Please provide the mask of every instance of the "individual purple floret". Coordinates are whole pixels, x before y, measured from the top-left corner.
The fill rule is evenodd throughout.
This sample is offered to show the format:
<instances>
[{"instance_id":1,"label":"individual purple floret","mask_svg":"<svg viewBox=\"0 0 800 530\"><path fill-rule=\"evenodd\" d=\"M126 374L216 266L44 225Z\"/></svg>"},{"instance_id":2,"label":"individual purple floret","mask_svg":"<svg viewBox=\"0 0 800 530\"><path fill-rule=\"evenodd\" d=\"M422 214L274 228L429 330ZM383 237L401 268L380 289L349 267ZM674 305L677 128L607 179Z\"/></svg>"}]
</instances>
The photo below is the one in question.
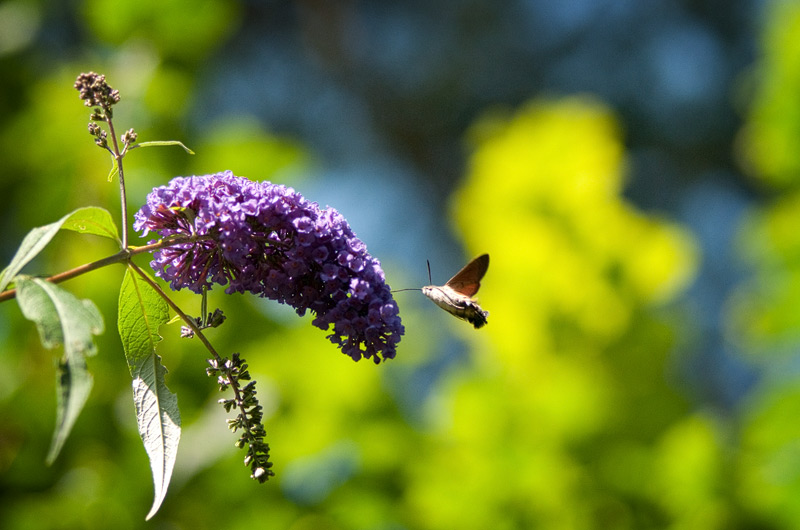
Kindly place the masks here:
<instances>
[{"instance_id":1,"label":"individual purple floret","mask_svg":"<svg viewBox=\"0 0 800 530\"><path fill-rule=\"evenodd\" d=\"M197 293L214 284L227 285L226 293L249 292L292 305L300 316L310 309L316 316L312 324L324 330L332 329L329 339L356 361L363 357L372 358L376 363L393 357L404 330L394 301L379 262L368 253L365 244L357 238L343 217L333 208L321 209L291 188L266 182L256 183L228 172L211 175L174 178L168 185L156 188L148 195L146 204L135 214L134 228L144 236L152 231L164 238L171 235L208 236L191 243L177 244L155 252L151 264L157 275L169 283L173 289L188 288Z\"/></svg>"}]
</instances>

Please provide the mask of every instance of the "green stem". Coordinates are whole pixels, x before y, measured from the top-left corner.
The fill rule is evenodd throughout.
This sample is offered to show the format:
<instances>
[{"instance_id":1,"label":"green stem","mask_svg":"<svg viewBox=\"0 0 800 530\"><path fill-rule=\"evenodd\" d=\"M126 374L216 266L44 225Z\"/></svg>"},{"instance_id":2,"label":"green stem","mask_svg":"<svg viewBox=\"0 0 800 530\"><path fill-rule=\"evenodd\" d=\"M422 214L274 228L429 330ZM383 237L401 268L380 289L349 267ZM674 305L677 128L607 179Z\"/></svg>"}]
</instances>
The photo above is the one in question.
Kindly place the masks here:
<instances>
[{"instance_id":1,"label":"green stem","mask_svg":"<svg viewBox=\"0 0 800 530\"><path fill-rule=\"evenodd\" d=\"M133 270L161 296L166 302L187 325L191 328L194 333L201 341L217 362L219 366L223 366L223 360L203 333L194 319L183 312L180 308L161 288L158 284L154 281L132 261L128 261L128 266ZM251 432L252 425L247 414L247 410L242 398L242 391L238 380L229 376L229 386L233 391L235 400L247 433Z\"/></svg>"},{"instance_id":2,"label":"green stem","mask_svg":"<svg viewBox=\"0 0 800 530\"><path fill-rule=\"evenodd\" d=\"M196 336L200 339L216 360L220 361L221 359L219 355L208 340L204 335L194 319L183 312L177 304L162 290L160 286L147 275L144 271L131 261L127 264L134 271L159 294L184 322L192 329Z\"/></svg>"},{"instance_id":3,"label":"green stem","mask_svg":"<svg viewBox=\"0 0 800 530\"><path fill-rule=\"evenodd\" d=\"M109 127L110 135L112 139L114 157L117 163L120 190L121 206L122 238L122 248L128 248L128 221L127 204L123 165L123 156L120 150L112 119L107 117L106 121Z\"/></svg>"},{"instance_id":4,"label":"green stem","mask_svg":"<svg viewBox=\"0 0 800 530\"><path fill-rule=\"evenodd\" d=\"M139 247L126 248L115 254L99 260L79 266L69 270L56 274L47 278L47 281L54 283L59 283L73 278L94 270L117 263L129 261L131 257L135 255L153 251L179 244L200 241L210 238L207 236L188 236L181 238L163 239L155 243ZM15 298L16 294L16 289L10 289L0 293L0 302Z\"/></svg>"},{"instance_id":5,"label":"green stem","mask_svg":"<svg viewBox=\"0 0 800 530\"><path fill-rule=\"evenodd\" d=\"M203 289L201 301L201 309L200 313L201 317L201 324L204 328L208 324L207 319L208 321L207 308L207 295L208 289L206 285L203 285Z\"/></svg>"}]
</instances>

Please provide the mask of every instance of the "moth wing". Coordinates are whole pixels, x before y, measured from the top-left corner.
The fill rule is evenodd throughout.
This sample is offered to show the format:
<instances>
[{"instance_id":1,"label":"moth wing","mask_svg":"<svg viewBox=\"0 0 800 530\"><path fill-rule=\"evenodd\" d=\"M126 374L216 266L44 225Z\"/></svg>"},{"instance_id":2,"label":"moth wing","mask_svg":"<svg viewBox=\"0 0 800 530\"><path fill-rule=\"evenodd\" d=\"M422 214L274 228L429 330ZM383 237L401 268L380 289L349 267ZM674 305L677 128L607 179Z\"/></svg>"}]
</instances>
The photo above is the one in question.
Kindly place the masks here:
<instances>
[{"instance_id":1,"label":"moth wing","mask_svg":"<svg viewBox=\"0 0 800 530\"><path fill-rule=\"evenodd\" d=\"M489 254L484 254L475 258L466 265L448 281L445 285L458 293L468 297L471 297L477 293L480 287L480 281L487 271L489 263Z\"/></svg>"}]
</instances>

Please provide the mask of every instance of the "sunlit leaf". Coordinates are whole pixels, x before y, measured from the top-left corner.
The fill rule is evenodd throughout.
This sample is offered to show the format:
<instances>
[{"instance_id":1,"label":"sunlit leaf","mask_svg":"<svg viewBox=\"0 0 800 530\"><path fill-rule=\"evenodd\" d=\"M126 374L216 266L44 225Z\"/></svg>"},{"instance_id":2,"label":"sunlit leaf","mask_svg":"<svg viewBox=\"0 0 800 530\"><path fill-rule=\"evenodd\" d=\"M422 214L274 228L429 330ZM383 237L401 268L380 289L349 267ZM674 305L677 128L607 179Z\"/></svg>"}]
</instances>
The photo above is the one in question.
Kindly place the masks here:
<instances>
[{"instance_id":1,"label":"sunlit leaf","mask_svg":"<svg viewBox=\"0 0 800 530\"><path fill-rule=\"evenodd\" d=\"M111 213L102 208L96 207L86 207L79 210L70 215L63 224L61 228L85 234L91 234L109 238L119 241L119 237L117 227L112 218Z\"/></svg>"},{"instance_id":2,"label":"sunlit leaf","mask_svg":"<svg viewBox=\"0 0 800 530\"><path fill-rule=\"evenodd\" d=\"M43 345L49 349L64 343L64 355L59 361L57 371L57 421L50 449L47 458L47 463L52 463L58 455L88 397L93 381L86 367L85 356L97 353L92 336L103 332L104 326L102 316L90 300L80 300L70 293L53 284L41 279L21 276L17 278L17 300L24 316L36 324Z\"/></svg>"},{"instance_id":3,"label":"sunlit leaf","mask_svg":"<svg viewBox=\"0 0 800 530\"><path fill-rule=\"evenodd\" d=\"M118 312L118 327L129 369L132 376L137 367L143 363L155 350L158 344L162 339L158 331L159 326L169 321L169 309L167 303L145 282L129 270L125 274L120 293Z\"/></svg>"},{"instance_id":4,"label":"sunlit leaf","mask_svg":"<svg viewBox=\"0 0 800 530\"><path fill-rule=\"evenodd\" d=\"M147 518L151 518L158 510L166 494L174 466L180 435L180 415L175 394L171 393L164 382L166 370L161 363L161 358L156 353L157 343L162 341L157 328L169 320L168 305L150 286L129 269L126 274L120 291L118 325L120 336L133 380L133 394L139 432L150 460L155 492L154 501Z\"/></svg>"},{"instance_id":5,"label":"sunlit leaf","mask_svg":"<svg viewBox=\"0 0 800 530\"><path fill-rule=\"evenodd\" d=\"M119 170L118 164L115 158L112 157L112 166L108 176L107 179L108 182L112 182L113 178L118 174Z\"/></svg>"},{"instance_id":6,"label":"sunlit leaf","mask_svg":"<svg viewBox=\"0 0 800 530\"><path fill-rule=\"evenodd\" d=\"M141 142L134 147L148 147L171 146L179 146L183 148L188 154L196 154L181 142L179 141L149 141L147 142Z\"/></svg>"},{"instance_id":7,"label":"sunlit leaf","mask_svg":"<svg viewBox=\"0 0 800 530\"><path fill-rule=\"evenodd\" d=\"M59 316L54 303L40 287L30 278L23 276L17 277L18 291L17 301L24 316L35 323L40 336L41 343L46 348L51 349L63 344L63 333Z\"/></svg>"},{"instance_id":8,"label":"sunlit leaf","mask_svg":"<svg viewBox=\"0 0 800 530\"><path fill-rule=\"evenodd\" d=\"M84 207L76 210L53 223L33 229L26 235L9 265L0 276L0 291L4 290L20 270L43 250L59 230L63 228L83 233L88 233L118 239L116 228L111 220L110 214L104 209L97 207Z\"/></svg>"},{"instance_id":9,"label":"sunlit leaf","mask_svg":"<svg viewBox=\"0 0 800 530\"><path fill-rule=\"evenodd\" d=\"M158 510L166 494L173 470L180 438L181 422L176 395L168 390L164 378L167 371L162 364L160 356L153 354L137 368L133 381L133 397L136 408L138 428L150 460L154 483L155 497L151 509L146 518L150 519Z\"/></svg>"}]
</instances>

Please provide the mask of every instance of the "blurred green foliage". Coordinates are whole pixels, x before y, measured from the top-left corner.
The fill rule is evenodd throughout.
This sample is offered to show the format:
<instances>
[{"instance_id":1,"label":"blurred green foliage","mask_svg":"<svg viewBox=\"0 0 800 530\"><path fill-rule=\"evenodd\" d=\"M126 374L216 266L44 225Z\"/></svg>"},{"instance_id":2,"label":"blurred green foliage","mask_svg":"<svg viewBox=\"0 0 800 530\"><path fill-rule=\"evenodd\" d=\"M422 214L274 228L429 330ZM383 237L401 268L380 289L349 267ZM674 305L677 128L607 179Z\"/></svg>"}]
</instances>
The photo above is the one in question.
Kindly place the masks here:
<instances>
[{"instance_id":1,"label":"blurred green foliage","mask_svg":"<svg viewBox=\"0 0 800 530\"><path fill-rule=\"evenodd\" d=\"M686 404L664 378L667 359L677 340L670 317L653 309L674 297L691 280L697 257L691 236L678 226L642 214L620 197L624 173L623 148L615 120L602 105L585 99L535 102L506 118L495 115L479 123L473 131L474 151L467 180L454 201L454 214L469 249L490 251L493 261L480 301L492 311L487 344L477 352L479 370L459 374L450 381L452 418L441 418L450 424L433 438L430 461L419 461L413 502L431 528L638 528L673 519L684 524L723 518L725 514L707 514L713 493L699 483L692 494L682 495L685 476L697 463L714 475L717 449L705 417L692 415ZM676 448L676 428L692 437ZM685 456L692 456L691 467L682 472Z\"/></svg>"},{"instance_id":2,"label":"blurred green foliage","mask_svg":"<svg viewBox=\"0 0 800 530\"><path fill-rule=\"evenodd\" d=\"M769 18L762 40L762 59L755 69L758 81L757 94L750 107L748 124L743 133L743 157L752 174L769 185L781 188L796 188L800 174L800 161L796 155L800 128L800 102L797 97L797 89L800 84L800 11L795 1L779 0L770 3Z\"/></svg>"},{"instance_id":3,"label":"blurred green foliage","mask_svg":"<svg viewBox=\"0 0 800 530\"><path fill-rule=\"evenodd\" d=\"M752 212L741 233L741 249L756 272L752 280L740 286L730 300L728 316L729 339L762 368L765 376L749 401L739 428L741 444L737 454L739 484L737 490L744 506L773 521L777 527L793 528L800 525L800 435L796 420L800 408L799 377L793 360L800 337L800 242L797 228L800 222L800 163L797 154L800 147L800 100L796 97L800 86L799 56L800 52L800 6L796 2L780 1L772 4L763 40L764 57L758 69L760 83L743 136L743 153L753 178L770 190L772 199Z\"/></svg>"},{"instance_id":4,"label":"blurred green foliage","mask_svg":"<svg viewBox=\"0 0 800 530\"><path fill-rule=\"evenodd\" d=\"M490 110L469 131L470 158L465 180L452 201L452 220L470 256L489 251L492 261L479 296L491 314L488 327L478 332L442 313L430 318L401 301L407 332L396 360L381 366L349 362L306 319L287 319L251 297L211 293L229 320L210 336L221 351L240 351L250 363L259 387L277 477L261 487L250 480L228 431L198 343L177 339L177 326L167 327L161 351L185 423L174 479L162 511L148 525L142 521L153 497L150 475L130 402L130 381L118 337L109 332L98 339L99 356L88 360L96 385L58 461L49 469L44 462L54 422L53 359L13 303L0 304L0 527L8 529L135 528L226 528L250 523L265 529L483 529L800 528L800 394L793 359L800 336L800 202L798 190L800 5L777 1L766 26L758 89L739 147L753 177L775 193L773 202L753 212L740 234L741 247L756 275L739 287L725 308L729 342L765 375L732 413L696 407L674 373L675 353L696 329L681 299L702 261L692 233L678 223L638 209L624 198L626 155L619 121L601 102L584 97L532 101L513 111ZM142 140L179 139L199 153L192 160L177 148L136 150L126 160L132 213L149 190L176 175L232 169L236 174L301 186L312 157L299 141L274 136L250 116L237 116L191 138L174 137L197 87L189 65L207 59L221 40L233 34L241 13L228 2L132 2L108 19L104 2L84 1L81 21L99 44L96 58L70 62L33 80L0 134L5 215L3 250L8 253L30 227L49 223L78 206L100 205L119 215L116 184L104 181L111 163L82 130L87 115L71 86L75 76L90 63L123 93L115 120L121 129L135 126ZM447 343L442 335L455 335L469 349L469 360L449 367L422 401L422 413L409 415L397 390ZM30 272L55 272L105 256L115 249L103 240L62 233ZM64 286L81 298L93 299L107 319L114 315L122 267L74 279ZM175 293L183 308L196 308L195 296Z\"/></svg>"}]
</instances>

